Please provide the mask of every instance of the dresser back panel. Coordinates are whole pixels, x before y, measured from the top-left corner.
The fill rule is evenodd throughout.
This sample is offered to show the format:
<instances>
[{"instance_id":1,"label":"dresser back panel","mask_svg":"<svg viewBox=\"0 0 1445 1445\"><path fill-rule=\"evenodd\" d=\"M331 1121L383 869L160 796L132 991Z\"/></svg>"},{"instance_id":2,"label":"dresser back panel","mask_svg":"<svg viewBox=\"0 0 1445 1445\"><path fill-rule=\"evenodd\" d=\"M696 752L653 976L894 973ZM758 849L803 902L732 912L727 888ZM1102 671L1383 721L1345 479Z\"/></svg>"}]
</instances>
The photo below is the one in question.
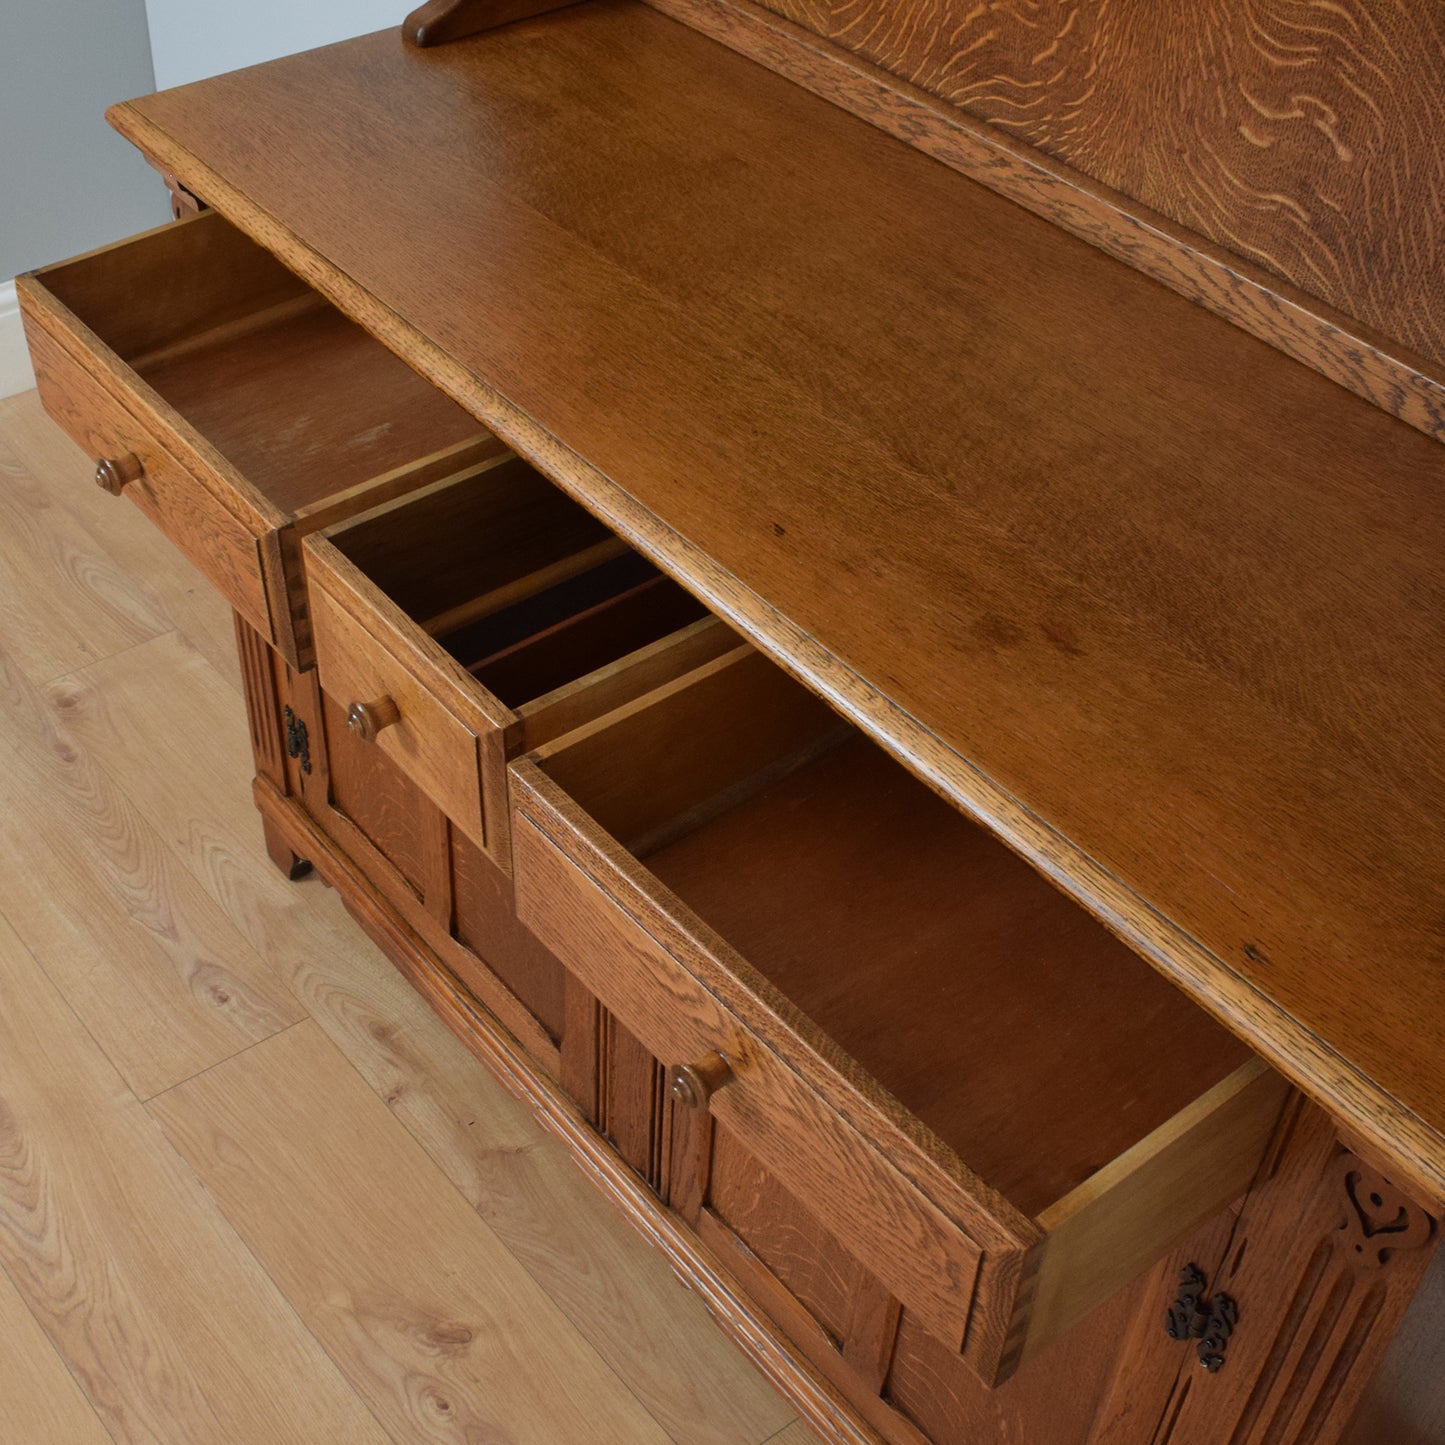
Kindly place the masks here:
<instances>
[{"instance_id":1,"label":"dresser back panel","mask_svg":"<svg viewBox=\"0 0 1445 1445\"><path fill-rule=\"evenodd\" d=\"M1438 363L1445 358L1445 7L1430 0L1346 0L1326 5L1290 0L1211 0L1185 6L1150 0L1012 0L1005 4L952 0L902 5L893 0L763 0L766 8L1198 233Z\"/></svg>"}]
</instances>

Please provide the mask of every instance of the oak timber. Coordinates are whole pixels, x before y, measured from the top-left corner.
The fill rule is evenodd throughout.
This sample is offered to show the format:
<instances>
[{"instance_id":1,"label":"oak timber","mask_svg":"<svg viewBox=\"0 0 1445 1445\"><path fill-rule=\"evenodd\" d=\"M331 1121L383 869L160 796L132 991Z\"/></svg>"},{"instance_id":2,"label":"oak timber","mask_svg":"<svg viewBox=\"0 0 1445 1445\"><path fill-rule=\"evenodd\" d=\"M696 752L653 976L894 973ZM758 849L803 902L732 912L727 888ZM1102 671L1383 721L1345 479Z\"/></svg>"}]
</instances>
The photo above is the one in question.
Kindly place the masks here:
<instances>
[{"instance_id":1,"label":"oak timber","mask_svg":"<svg viewBox=\"0 0 1445 1445\"><path fill-rule=\"evenodd\" d=\"M0 1094L5 1100L5 1171L0 1177L0 1260L31 1311L46 1329L115 1440L132 1441L178 1438L213 1445L249 1438L299 1445L335 1434L369 1445L383 1445L387 1438L234 1232L200 1183L170 1147L7 924L0 921ZM265 1361L266 1389L258 1392L248 1361Z\"/></svg>"},{"instance_id":2,"label":"oak timber","mask_svg":"<svg viewBox=\"0 0 1445 1445\"><path fill-rule=\"evenodd\" d=\"M1149 0L1117 0L1106 6L960 7L954 24L923 25L909 8L878 0L836 6L809 0L762 0L767 9L929 94L965 118L987 123L1233 253L1435 361L1445 364L1445 314L1441 308L1445 242L1439 199L1445 184L1445 140L1436 121L1445 79L1445 15L1432 4L1382 6L1363 0L1301 7L1286 0L1262 0L1247 11L1219 2L1160 8Z\"/></svg>"},{"instance_id":3,"label":"oak timber","mask_svg":"<svg viewBox=\"0 0 1445 1445\"><path fill-rule=\"evenodd\" d=\"M660 1250L685 1282L700 1295L745 1355L782 1389L805 1417L840 1445L876 1445L848 1402L811 1369L793 1344L771 1327L710 1251L704 1249L579 1112L575 1106L474 997L456 983L418 934L298 807L260 777L253 790L262 815L282 830L293 848L316 860L329 881L350 900L353 916L474 1055L570 1152L572 1161L650 1244Z\"/></svg>"},{"instance_id":4,"label":"oak timber","mask_svg":"<svg viewBox=\"0 0 1445 1445\"><path fill-rule=\"evenodd\" d=\"M367 1086L314 1022L308 1021L154 1100L151 1110L304 1321L394 1440L509 1434L520 1441L596 1440L600 1445L667 1445L667 1436L593 1351L555 1348L566 1320ZM366 1204L380 1180L389 1180L384 1211ZM394 1385L398 1371L408 1379L405 1391Z\"/></svg>"},{"instance_id":5,"label":"oak timber","mask_svg":"<svg viewBox=\"0 0 1445 1445\"><path fill-rule=\"evenodd\" d=\"M0 1358L0 1426L11 1430L32 1445L113 1445L113 1437L107 1432L58 1354L4 1272L0 1270L0 1337L6 1342Z\"/></svg>"},{"instance_id":6,"label":"oak timber","mask_svg":"<svg viewBox=\"0 0 1445 1445\"><path fill-rule=\"evenodd\" d=\"M913 84L897 50L883 65L865 57L874 29L897 29L888 2L844 7L760 4L753 0L648 0L662 11L849 111L1151 277L1438 440L1445 440L1445 365L1398 339L1428 329L1440 299L1439 234L1427 196L1437 180L1439 153L1422 158L1399 149L1429 136L1413 94L1433 94L1439 46L1412 47L1359 14L1301 44L1284 64L1272 41L1263 47L1277 71L1270 84L1308 69L1325 76L1331 102L1312 94L1243 120L1240 112L1257 103L1245 88L1221 102L1217 54L1196 30L1185 58L1169 45L1145 60L1171 66L1181 83L1145 82L1169 98L1123 98L1154 17L1148 5L1118 7L1109 13L1134 12L1121 26L1098 26L1089 39L1111 76L1089 120L1093 144L1077 145L1065 119L1094 98L1079 86L1096 72L1076 49L1079 8L1059 6L1048 17L1060 30L1049 43L1028 21L1009 35L1014 92L1031 91L1026 116L975 88L976 108L934 94L948 79L924 74ZM1241 184L1209 154L1214 214L1200 232L1138 199L1150 188L1194 208L1197 195L1179 194L1173 161L1150 156L1161 177L1133 171L1131 194L1098 178L1128 156L1118 139L1100 138L1100 111L1112 103L1166 112L1164 131L1182 151L1237 147L1240 136L1267 156L1250 156L1253 184ZM944 15L909 37L925 48L962 44L965 67L1000 34L975 28L997 12L973 8L957 26ZM1261 29L1228 2L1190 8L1236 54L1259 46ZM1384 219L1331 216L1343 193L1361 194L1359 175L1381 164L1393 173L1364 209ZM1357 253L1360 239L1372 230L1393 248L1394 275ZM1310 18L1286 3L1269 6L1269 23L1287 30ZM1053 107L1034 145L1017 138L1015 119L1027 124ZM1312 253L1296 271L1268 264L1268 253L1297 257ZM1401 5L1393 15L1428 35L1430 23ZM1373 70L1369 89L1344 80L1355 63ZM1361 139L1360 153L1337 143L1341 128ZM1279 164L1281 153L1301 163L1302 176ZM1146 148L1155 139L1138 129L1130 136ZM1016 74L1032 66L1037 75L1020 85ZM1382 292L1394 314L1380 314ZM1135 31L1121 46L1116 30ZM1409 239L1398 249L1392 229Z\"/></svg>"},{"instance_id":7,"label":"oak timber","mask_svg":"<svg viewBox=\"0 0 1445 1445\"><path fill-rule=\"evenodd\" d=\"M537 465L1065 887L1310 1092L1375 1141L1422 1198L1445 1199L1445 1013L1417 985L1441 957L1437 925L1445 881L1439 556L1445 548L1445 453L1424 437L1083 244L794 86L628 0L603 0L425 52L382 34L119 108L119 127L447 390Z\"/></svg>"}]
</instances>

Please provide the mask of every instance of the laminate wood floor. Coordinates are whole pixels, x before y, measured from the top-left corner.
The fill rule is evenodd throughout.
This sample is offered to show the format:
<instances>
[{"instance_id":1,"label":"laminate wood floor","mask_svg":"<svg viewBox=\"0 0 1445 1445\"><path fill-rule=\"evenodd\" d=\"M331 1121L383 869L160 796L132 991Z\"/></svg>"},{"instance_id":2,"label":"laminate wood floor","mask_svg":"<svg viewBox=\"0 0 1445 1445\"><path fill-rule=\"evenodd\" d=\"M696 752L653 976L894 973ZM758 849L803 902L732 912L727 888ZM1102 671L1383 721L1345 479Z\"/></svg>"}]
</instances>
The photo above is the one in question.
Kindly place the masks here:
<instances>
[{"instance_id":1,"label":"laminate wood floor","mask_svg":"<svg viewBox=\"0 0 1445 1445\"><path fill-rule=\"evenodd\" d=\"M0 1137L0 1445L88 1445L97 1441L240 1445L479 1441L544 1445L816 1445L815 1439L646 1245L597 1197L566 1155L461 1047L314 878L289 885L267 860L250 798L251 764L228 608L134 508L90 485L90 463L44 416L34 392L0 402Z\"/></svg>"}]
</instances>

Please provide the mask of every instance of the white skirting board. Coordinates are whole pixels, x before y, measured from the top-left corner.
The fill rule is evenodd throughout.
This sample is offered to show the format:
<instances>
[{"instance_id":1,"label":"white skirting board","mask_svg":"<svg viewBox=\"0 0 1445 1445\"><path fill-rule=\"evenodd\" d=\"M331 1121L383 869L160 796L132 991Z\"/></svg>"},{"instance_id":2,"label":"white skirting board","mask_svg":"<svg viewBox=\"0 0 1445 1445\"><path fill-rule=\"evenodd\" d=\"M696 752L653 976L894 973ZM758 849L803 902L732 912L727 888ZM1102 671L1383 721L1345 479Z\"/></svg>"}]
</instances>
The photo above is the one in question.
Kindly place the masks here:
<instances>
[{"instance_id":1,"label":"white skirting board","mask_svg":"<svg viewBox=\"0 0 1445 1445\"><path fill-rule=\"evenodd\" d=\"M35 381L25 341L22 322L14 280L0 283L0 399L34 388Z\"/></svg>"}]
</instances>

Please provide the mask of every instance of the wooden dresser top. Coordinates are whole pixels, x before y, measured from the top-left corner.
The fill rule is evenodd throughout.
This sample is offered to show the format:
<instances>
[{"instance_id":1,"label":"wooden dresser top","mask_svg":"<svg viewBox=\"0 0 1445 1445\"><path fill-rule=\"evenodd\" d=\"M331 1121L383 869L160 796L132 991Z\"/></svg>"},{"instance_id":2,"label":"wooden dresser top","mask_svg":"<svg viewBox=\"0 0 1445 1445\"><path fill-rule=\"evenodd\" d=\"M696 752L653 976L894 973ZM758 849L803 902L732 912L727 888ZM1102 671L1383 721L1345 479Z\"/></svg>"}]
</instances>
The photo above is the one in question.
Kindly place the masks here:
<instances>
[{"instance_id":1,"label":"wooden dresser top","mask_svg":"<svg viewBox=\"0 0 1445 1445\"><path fill-rule=\"evenodd\" d=\"M415 51L387 32L117 107L116 126L390 345L952 799L1020 850L1366 1138L1426 1201L1445 1197L1445 448L1251 337L937 162L634 0L596 1L431 51Z\"/></svg>"}]
</instances>

